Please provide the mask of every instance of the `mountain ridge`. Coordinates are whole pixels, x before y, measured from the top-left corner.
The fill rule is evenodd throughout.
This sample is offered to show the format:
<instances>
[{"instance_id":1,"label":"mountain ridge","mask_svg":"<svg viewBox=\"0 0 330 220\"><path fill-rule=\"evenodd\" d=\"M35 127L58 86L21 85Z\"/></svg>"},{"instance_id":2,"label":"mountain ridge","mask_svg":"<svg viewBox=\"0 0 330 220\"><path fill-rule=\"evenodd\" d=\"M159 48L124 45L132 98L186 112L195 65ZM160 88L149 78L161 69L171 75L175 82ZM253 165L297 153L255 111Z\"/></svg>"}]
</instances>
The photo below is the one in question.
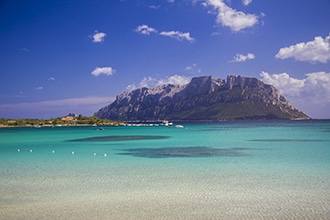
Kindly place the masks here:
<instances>
[{"instance_id":1,"label":"mountain ridge","mask_svg":"<svg viewBox=\"0 0 330 220\"><path fill-rule=\"evenodd\" d=\"M163 120L224 120L247 119L286 119L295 120L310 119L309 116L295 108L290 102L285 99L275 87L264 83L260 80L256 78L230 75L226 79L216 78L212 76L206 76L194 77L187 85L176 85L170 84L157 86L153 88L148 88L144 87L128 92L124 92L118 95L113 103L98 110L94 115L100 118L105 119L128 121Z\"/></svg>"}]
</instances>

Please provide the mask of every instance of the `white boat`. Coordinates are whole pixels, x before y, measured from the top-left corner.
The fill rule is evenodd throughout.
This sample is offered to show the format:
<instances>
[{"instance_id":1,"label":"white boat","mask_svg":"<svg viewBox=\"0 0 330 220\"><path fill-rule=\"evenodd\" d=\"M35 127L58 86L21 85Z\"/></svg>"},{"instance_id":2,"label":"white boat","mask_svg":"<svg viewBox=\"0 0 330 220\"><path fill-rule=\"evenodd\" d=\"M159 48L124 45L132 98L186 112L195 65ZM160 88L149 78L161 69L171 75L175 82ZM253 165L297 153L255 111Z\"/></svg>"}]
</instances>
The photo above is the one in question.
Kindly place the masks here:
<instances>
[{"instance_id":1,"label":"white boat","mask_svg":"<svg viewBox=\"0 0 330 220\"><path fill-rule=\"evenodd\" d=\"M173 123L166 120L165 119L162 123L163 126L173 126Z\"/></svg>"}]
</instances>

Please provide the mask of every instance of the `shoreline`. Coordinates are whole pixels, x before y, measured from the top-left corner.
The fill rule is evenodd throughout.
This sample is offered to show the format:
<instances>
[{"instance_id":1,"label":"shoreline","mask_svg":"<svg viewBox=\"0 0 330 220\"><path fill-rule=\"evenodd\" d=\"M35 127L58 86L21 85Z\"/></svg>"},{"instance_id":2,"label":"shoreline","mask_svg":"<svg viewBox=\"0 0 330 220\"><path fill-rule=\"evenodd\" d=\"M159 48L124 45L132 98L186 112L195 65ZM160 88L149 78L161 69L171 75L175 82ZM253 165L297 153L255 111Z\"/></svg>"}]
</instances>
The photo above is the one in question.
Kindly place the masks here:
<instances>
[{"instance_id":1,"label":"shoreline","mask_svg":"<svg viewBox=\"0 0 330 220\"><path fill-rule=\"evenodd\" d=\"M146 120L142 121L137 121L117 122L101 123L89 124L85 123L87 124L82 123L82 124L77 123L55 124L56 125L50 124L44 124L36 125L32 124L18 125L14 125L0 124L0 129L3 128L32 128L53 127L85 127L92 126L90 127L111 126L115 127L122 126L172 126L181 125L178 123L188 123L186 124L195 123L213 123L248 122L278 122L282 121L287 122L301 122L324 121L330 121L330 119L315 119L297 120L293 120L275 119L269 120L265 119L261 120L246 120L240 119L238 120L172 120L172 121L168 123L164 123L159 121L150 121Z\"/></svg>"},{"instance_id":2,"label":"shoreline","mask_svg":"<svg viewBox=\"0 0 330 220\"><path fill-rule=\"evenodd\" d=\"M93 127L104 126L125 126L127 125L120 124L116 125L112 124L99 124L95 125L91 124L68 124L50 125L47 124L43 125L29 125L31 124L25 125L6 125L0 124L0 128L34 128L51 127L87 127L89 126Z\"/></svg>"}]
</instances>

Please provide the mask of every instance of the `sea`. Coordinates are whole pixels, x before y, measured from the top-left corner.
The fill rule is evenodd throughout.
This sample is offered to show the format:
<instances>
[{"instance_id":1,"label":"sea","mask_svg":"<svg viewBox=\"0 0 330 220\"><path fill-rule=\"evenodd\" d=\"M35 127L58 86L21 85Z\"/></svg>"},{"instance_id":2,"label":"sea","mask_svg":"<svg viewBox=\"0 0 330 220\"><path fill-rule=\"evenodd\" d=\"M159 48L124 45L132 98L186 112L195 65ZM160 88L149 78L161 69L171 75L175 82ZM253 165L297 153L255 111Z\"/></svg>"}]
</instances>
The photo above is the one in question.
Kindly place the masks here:
<instances>
[{"instance_id":1,"label":"sea","mask_svg":"<svg viewBox=\"0 0 330 220\"><path fill-rule=\"evenodd\" d=\"M319 219L330 219L330 120L310 120L308 121L235 121L204 123L183 123L178 126L137 125L125 126L103 126L103 130L96 126L55 127L21 127L0 129L0 219L80 219L190 219Z\"/></svg>"}]
</instances>

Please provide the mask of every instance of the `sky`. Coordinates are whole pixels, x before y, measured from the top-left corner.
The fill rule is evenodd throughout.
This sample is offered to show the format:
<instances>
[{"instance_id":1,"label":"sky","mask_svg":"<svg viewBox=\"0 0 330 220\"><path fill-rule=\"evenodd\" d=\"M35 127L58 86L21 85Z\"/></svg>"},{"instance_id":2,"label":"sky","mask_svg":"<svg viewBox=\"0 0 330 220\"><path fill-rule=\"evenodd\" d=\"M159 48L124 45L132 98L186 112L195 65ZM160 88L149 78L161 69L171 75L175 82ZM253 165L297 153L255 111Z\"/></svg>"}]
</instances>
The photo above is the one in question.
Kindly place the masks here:
<instances>
[{"instance_id":1,"label":"sky","mask_svg":"<svg viewBox=\"0 0 330 220\"><path fill-rule=\"evenodd\" d=\"M212 76L225 79L227 75L239 75L257 78L278 88L283 96L295 106L313 118L323 119L330 117L330 0L151 0L57 0L0 0L0 118L53 118L66 115L71 112L88 116L92 115L99 109L113 102L117 94L144 86L151 87L166 83L184 84L189 82L192 77L201 76Z\"/></svg>"}]
</instances>

